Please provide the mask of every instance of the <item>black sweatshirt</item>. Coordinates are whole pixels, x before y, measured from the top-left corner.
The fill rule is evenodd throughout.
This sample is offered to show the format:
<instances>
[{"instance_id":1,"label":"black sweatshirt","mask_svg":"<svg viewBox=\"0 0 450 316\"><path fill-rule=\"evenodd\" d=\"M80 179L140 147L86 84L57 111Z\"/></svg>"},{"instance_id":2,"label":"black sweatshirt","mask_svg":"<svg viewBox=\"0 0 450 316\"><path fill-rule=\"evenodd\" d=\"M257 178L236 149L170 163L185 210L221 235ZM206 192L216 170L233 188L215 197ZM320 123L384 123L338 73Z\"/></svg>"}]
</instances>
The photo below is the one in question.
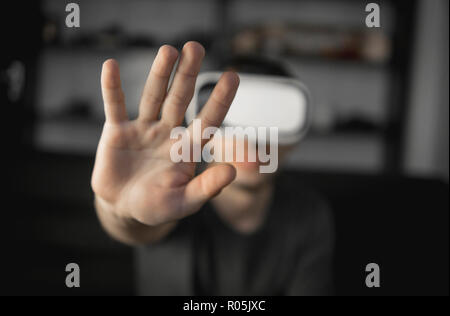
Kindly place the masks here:
<instances>
[{"instance_id":1,"label":"black sweatshirt","mask_svg":"<svg viewBox=\"0 0 450 316\"><path fill-rule=\"evenodd\" d=\"M277 176L274 197L263 225L253 234L240 234L220 219L210 204L205 205L198 213L180 221L174 231L160 243L138 248L136 252L138 294L143 295L326 295L332 293L332 258L334 239L332 215L325 202L315 193L299 184L298 179L288 173L281 173Z\"/></svg>"}]
</instances>

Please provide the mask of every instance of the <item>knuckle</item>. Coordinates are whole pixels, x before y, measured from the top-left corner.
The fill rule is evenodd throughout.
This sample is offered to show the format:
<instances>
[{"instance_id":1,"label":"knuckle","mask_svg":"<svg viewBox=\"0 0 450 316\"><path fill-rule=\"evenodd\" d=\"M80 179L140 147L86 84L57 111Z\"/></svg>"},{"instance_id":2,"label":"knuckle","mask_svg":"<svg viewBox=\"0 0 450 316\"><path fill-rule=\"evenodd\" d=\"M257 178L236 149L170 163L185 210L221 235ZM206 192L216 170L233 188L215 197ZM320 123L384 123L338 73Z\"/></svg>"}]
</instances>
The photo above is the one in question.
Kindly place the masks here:
<instances>
[{"instance_id":1,"label":"knuckle","mask_svg":"<svg viewBox=\"0 0 450 316\"><path fill-rule=\"evenodd\" d=\"M162 94L149 93L145 98L148 103L155 104L161 104L164 100L165 96L166 95Z\"/></svg>"},{"instance_id":2,"label":"knuckle","mask_svg":"<svg viewBox=\"0 0 450 316\"><path fill-rule=\"evenodd\" d=\"M211 97L211 101L218 106L224 108L229 108L231 104L229 102L225 101L223 97L216 95L212 95Z\"/></svg>"},{"instance_id":3,"label":"knuckle","mask_svg":"<svg viewBox=\"0 0 450 316\"><path fill-rule=\"evenodd\" d=\"M162 80L168 80L170 77L170 71L166 71L166 72L162 69L158 69L158 67L152 67L151 71L151 75L156 78Z\"/></svg>"},{"instance_id":4,"label":"knuckle","mask_svg":"<svg viewBox=\"0 0 450 316\"><path fill-rule=\"evenodd\" d=\"M173 104L178 105L176 106L181 106L185 104L187 98L183 95L174 92L170 94L171 102Z\"/></svg>"}]
</instances>

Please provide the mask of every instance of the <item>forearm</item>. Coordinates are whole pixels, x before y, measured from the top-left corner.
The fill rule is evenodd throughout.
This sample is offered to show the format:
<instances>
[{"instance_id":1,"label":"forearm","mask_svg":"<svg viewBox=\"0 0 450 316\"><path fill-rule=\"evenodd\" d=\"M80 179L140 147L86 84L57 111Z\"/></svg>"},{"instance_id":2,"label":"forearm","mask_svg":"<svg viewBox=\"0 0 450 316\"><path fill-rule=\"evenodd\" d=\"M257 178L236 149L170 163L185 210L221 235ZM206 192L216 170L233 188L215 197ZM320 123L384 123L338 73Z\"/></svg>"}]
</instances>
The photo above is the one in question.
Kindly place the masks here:
<instances>
[{"instance_id":1,"label":"forearm","mask_svg":"<svg viewBox=\"0 0 450 316\"><path fill-rule=\"evenodd\" d=\"M131 246L153 243L160 240L170 233L177 223L173 222L160 225L154 227L145 225L131 218L123 218L119 216L112 210L112 206L97 197L95 200L95 206L98 217L105 231L113 238L121 242Z\"/></svg>"}]
</instances>

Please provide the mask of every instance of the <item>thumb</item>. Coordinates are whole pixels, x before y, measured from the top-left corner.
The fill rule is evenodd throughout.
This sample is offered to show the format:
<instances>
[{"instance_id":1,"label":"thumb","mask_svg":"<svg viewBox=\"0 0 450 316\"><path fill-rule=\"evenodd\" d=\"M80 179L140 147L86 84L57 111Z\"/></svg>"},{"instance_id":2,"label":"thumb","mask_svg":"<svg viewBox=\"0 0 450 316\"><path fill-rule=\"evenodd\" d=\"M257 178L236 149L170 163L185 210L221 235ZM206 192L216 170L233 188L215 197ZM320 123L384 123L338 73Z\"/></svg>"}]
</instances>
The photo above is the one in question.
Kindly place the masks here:
<instances>
[{"instance_id":1,"label":"thumb","mask_svg":"<svg viewBox=\"0 0 450 316\"><path fill-rule=\"evenodd\" d=\"M221 164L214 166L207 169L203 172L192 179L187 185L185 190L183 210L184 216L190 215L199 210L203 204L216 195L224 188L234 180L236 176L236 169L229 164Z\"/></svg>"}]
</instances>

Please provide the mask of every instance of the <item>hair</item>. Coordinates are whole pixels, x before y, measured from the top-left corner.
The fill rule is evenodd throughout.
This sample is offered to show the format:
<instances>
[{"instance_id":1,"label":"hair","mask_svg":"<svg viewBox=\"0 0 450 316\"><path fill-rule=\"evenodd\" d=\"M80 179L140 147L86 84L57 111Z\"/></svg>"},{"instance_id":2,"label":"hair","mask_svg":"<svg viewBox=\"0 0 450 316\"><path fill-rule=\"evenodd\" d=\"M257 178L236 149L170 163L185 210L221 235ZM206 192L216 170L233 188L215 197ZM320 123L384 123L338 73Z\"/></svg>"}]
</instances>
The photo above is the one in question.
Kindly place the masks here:
<instances>
[{"instance_id":1,"label":"hair","mask_svg":"<svg viewBox=\"0 0 450 316\"><path fill-rule=\"evenodd\" d=\"M220 69L230 69L239 72L254 74L268 75L284 77L292 78L293 76L281 62L275 60L260 56L236 56L227 60L221 65Z\"/></svg>"}]
</instances>

